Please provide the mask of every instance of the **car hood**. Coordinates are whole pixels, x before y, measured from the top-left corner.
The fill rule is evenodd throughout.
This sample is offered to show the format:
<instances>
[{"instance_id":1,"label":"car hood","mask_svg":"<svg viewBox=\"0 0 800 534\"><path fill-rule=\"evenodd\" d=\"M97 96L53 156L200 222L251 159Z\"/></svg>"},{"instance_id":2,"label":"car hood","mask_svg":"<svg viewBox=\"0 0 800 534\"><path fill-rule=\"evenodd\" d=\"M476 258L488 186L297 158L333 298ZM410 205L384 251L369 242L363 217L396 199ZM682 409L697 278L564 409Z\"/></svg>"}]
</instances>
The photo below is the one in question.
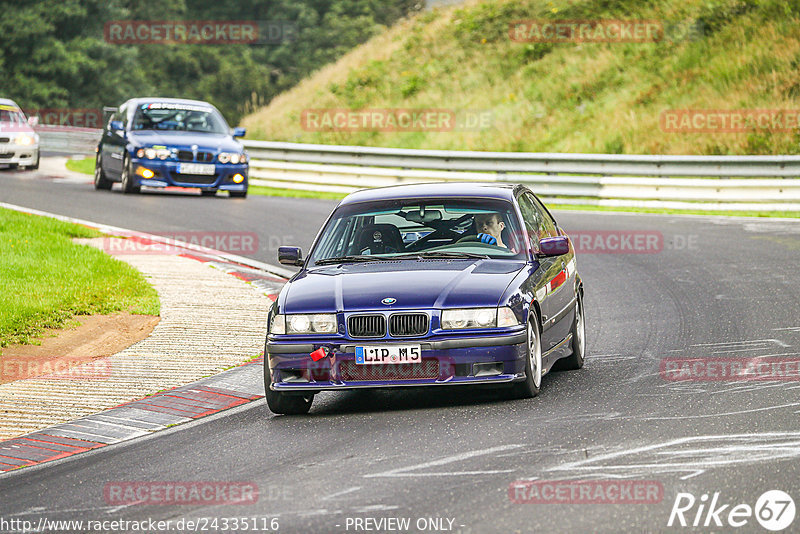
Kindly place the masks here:
<instances>
[{"instance_id":1,"label":"car hood","mask_svg":"<svg viewBox=\"0 0 800 534\"><path fill-rule=\"evenodd\" d=\"M0 122L0 133L28 133L32 134L35 133L33 128L29 125L24 123L14 122Z\"/></svg>"},{"instance_id":2,"label":"car hood","mask_svg":"<svg viewBox=\"0 0 800 534\"><path fill-rule=\"evenodd\" d=\"M198 149L203 149L215 151L223 151L242 152L242 146L239 142L234 140L230 135L220 134L162 131L156 131L146 130L129 133L129 138L133 143L141 146L160 145L182 149L191 149L192 145L197 145Z\"/></svg>"},{"instance_id":3,"label":"car hood","mask_svg":"<svg viewBox=\"0 0 800 534\"><path fill-rule=\"evenodd\" d=\"M288 283L281 299L281 305L284 313L300 313L430 308L497 306L506 289L519 271L525 267L525 262L503 260L451 261L429 260L415 261L403 260L330 266L302 272ZM382 304L382 299L392 298L397 301L391 305Z\"/></svg>"}]
</instances>

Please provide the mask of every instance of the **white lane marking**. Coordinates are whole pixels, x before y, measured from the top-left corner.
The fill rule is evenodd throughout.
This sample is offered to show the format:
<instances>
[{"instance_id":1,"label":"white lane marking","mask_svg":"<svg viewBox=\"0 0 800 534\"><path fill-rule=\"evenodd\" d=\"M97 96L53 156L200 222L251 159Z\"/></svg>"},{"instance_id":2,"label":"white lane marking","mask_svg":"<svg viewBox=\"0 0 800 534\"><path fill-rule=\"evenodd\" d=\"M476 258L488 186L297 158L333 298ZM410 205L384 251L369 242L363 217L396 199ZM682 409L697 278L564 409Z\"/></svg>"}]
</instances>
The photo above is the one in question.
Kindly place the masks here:
<instances>
[{"instance_id":1,"label":"white lane marking","mask_svg":"<svg viewBox=\"0 0 800 534\"><path fill-rule=\"evenodd\" d=\"M514 470L471 471L459 472L431 473L408 473L411 471L440 466L465 460L472 458L523 447L521 444L509 444L476 451L471 451L407 467L393 469L388 471L372 474L364 475L364 478L387 477L424 476L448 476L461 475L492 474L513 472Z\"/></svg>"},{"instance_id":2,"label":"white lane marking","mask_svg":"<svg viewBox=\"0 0 800 534\"><path fill-rule=\"evenodd\" d=\"M771 330L776 331L789 331L800 332L800 326L791 326L793 327L788 327L774 328Z\"/></svg>"},{"instance_id":3,"label":"white lane marking","mask_svg":"<svg viewBox=\"0 0 800 534\"><path fill-rule=\"evenodd\" d=\"M653 417L644 417L643 420L663 420L694 419L714 417L720 417L765 411L789 407L800 406L800 402L796 402L782 405L738 411L714 414L692 415Z\"/></svg>"},{"instance_id":4,"label":"white lane marking","mask_svg":"<svg viewBox=\"0 0 800 534\"><path fill-rule=\"evenodd\" d=\"M779 346L784 347L788 347L792 346L785 343L777 339L772 338L768 339L748 340L741 341L729 342L702 343L689 345L693 347L718 346L733 346L750 344L763 343L773 343Z\"/></svg>"},{"instance_id":5,"label":"white lane marking","mask_svg":"<svg viewBox=\"0 0 800 534\"><path fill-rule=\"evenodd\" d=\"M328 500L360 490L362 488L359 486L353 487L334 493L321 498L322 501Z\"/></svg>"},{"instance_id":6,"label":"white lane marking","mask_svg":"<svg viewBox=\"0 0 800 534\"><path fill-rule=\"evenodd\" d=\"M104 513L108 514L111 514L131 506L146 502L146 499L142 499L137 501L126 504L120 505L109 509Z\"/></svg>"},{"instance_id":7,"label":"white lane marking","mask_svg":"<svg viewBox=\"0 0 800 534\"><path fill-rule=\"evenodd\" d=\"M378 505L373 505L358 507L354 507L352 510L357 513L364 513L380 511L387 511L399 509L399 506L394 505L390 505L376 504Z\"/></svg>"},{"instance_id":8,"label":"white lane marking","mask_svg":"<svg viewBox=\"0 0 800 534\"><path fill-rule=\"evenodd\" d=\"M800 456L800 432L769 432L771 433L751 434L712 435L681 438L601 455L588 459L571 462L550 468L549 471L572 471L585 472L611 470L644 470L650 473L683 471L702 472L714 467L793 458ZM618 460L641 454L645 455L644 462L629 464L609 464L604 462ZM683 451L675 449L684 445L700 445L701 447ZM688 454L695 455L689 459L680 457ZM656 456L649 458L645 457L648 452Z\"/></svg>"},{"instance_id":9,"label":"white lane marking","mask_svg":"<svg viewBox=\"0 0 800 534\"><path fill-rule=\"evenodd\" d=\"M698 470L691 473L678 478L681 480L686 480L692 478L693 478L704 473L706 471L702 470Z\"/></svg>"}]
</instances>

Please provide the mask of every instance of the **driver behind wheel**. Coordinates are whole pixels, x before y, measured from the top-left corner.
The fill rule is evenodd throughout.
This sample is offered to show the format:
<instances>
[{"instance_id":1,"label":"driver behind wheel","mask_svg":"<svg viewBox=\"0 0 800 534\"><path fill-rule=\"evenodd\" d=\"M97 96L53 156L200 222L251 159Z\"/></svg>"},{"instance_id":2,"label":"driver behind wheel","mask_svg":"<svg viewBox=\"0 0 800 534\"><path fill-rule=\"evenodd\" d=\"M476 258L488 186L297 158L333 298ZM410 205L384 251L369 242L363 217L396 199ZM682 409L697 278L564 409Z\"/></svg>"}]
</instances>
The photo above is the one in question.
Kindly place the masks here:
<instances>
[{"instance_id":1,"label":"driver behind wheel","mask_svg":"<svg viewBox=\"0 0 800 534\"><path fill-rule=\"evenodd\" d=\"M495 212L490 213L479 213L474 215L475 228L478 233L477 236L481 242L506 248L508 248L502 239L502 232L505 228L505 224L502 220L501 216Z\"/></svg>"}]
</instances>

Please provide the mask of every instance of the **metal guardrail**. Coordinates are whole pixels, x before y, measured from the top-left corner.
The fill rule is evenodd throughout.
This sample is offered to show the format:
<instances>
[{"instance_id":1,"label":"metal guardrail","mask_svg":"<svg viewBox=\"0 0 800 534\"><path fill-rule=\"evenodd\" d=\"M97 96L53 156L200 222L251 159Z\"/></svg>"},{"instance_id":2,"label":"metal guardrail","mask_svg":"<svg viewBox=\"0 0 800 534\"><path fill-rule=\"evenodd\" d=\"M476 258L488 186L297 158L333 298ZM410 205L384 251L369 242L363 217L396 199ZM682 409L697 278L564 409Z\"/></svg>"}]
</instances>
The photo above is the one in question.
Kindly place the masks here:
<instances>
[{"instance_id":1,"label":"metal guardrail","mask_svg":"<svg viewBox=\"0 0 800 534\"><path fill-rule=\"evenodd\" d=\"M40 151L45 153L49 152L53 152L72 155L87 155L94 154L103 130L95 129L81 128L41 125L37 125L34 130L40 135Z\"/></svg>"},{"instance_id":2,"label":"metal guardrail","mask_svg":"<svg viewBox=\"0 0 800 534\"><path fill-rule=\"evenodd\" d=\"M250 182L255 185L322 191L348 192L364 188L437 181L452 182L503 182L524 183L545 199L563 204L589 204L609 206L687 208L722 210L800 211L800 156L689 156L482 152L404 149L307 144L244 140L244 144L251 158ZM93 155L102 130L45 126L38 126L42 151Z\"/></svg>"},{"instance_id":3,"label":"metal guardrail","mask_svg":"<svg viewBox=\"0 0 800 534\"><path fill-rule=\"evenodd\" d=\"M800 156L687 156L480 152L402 149L304 144L278 142L244 141L251 159L251 183L288 188L346 192L367 187L438 181L514 182L527 184L540 196L560 203L728 210L800 211Z\"/></svg>"}]
</instances>

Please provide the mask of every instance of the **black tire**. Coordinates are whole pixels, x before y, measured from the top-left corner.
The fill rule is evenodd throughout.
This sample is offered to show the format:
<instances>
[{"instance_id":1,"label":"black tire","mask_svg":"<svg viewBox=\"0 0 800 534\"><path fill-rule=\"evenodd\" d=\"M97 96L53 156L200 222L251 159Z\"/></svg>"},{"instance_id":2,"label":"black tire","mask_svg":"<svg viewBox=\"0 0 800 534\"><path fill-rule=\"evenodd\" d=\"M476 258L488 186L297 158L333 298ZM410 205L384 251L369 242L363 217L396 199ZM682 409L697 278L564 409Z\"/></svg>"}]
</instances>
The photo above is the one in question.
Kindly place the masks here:
<instances>
[{"instance_id":1,"label":"black tire","mask_svg":"<svg viewBox=\"0 0 800 534\"><path fill-rule=\"evenodd\" d=\"M37 157L35 163L32 165L27 167L27 170L37 170L39 169L40 159L40 155L37 151Z\"/></svg>"},{"instance_id":2,"label":"black tire","mask_svg":"<svg viewBox=\"0 0 800 534\"><path fill-rule=\"evenodd\" d=\"M275 414L290 415L300 415L307 414L312 406L314 395L295 395L272 391L267 384L266 391L266 398L269 409Z\"/></svg>"},{"instance_id":3,"label":"black tire","mask_svg":"<svg viewBox=\"0 0 800 534\"><path fill-rule=\"evenodd\" d=\"M97 153L96 162L94 174L94 188L97 190L109 190L112 188L113 182L109 180L102 169L102 165L101 154Z\"/></svg>"},{"instance_id":4,"label":"black tire","mask_svg":"<svg viewBox=\"0 0 800 534\"><path fill-rule=\"evenodd\" d=\"M126 155L123 161L123 165L121 177L122 192L125 194L138 194L141 190L141 186L134 186L133 183L131 173L131 165L128 156Z\"/></svg>"},{"instance_id":5,"label":"black tire","mask_svg":"<svg viewBox=\"0 0 800 534\"><path fill-rule=\"evenodd\" d=\"M215 196L217 192L217 190L201 190L201 196L205 196L203 197L210 196Z\"/></svg>"},{"instance_id":6,"label":"black tire","mask_svg":"<svg viewBox=\"0 0 800 534\"><path fill-rule=\"evenodd\" d=\"M584 309L581 295L579 293L577 298L575 316L570 333L572 334L572 339L571 343L572 353L569 357L557 361L559 370L576 370L582 368L584 364L585 354L585 330Z\"/></svg>"},{"instance_id":7,"label":"black tire","mask_svg":"<svg viewBox=\"0 0 800 534\"><path fill-rule=\"evenodd\" d=\"M246 190L242 192L235 192L233 191L229 192L230 197L233 198L246 198L247 194Z\"/></svg>"},{"instance_id":8,"label":"black tire","mask_svg":"<svg viewBox=\"0 0 800 534\"><path fill-rule=\"evenodd\" d=\"M538 317L535 311L531 309L530 316L527 326L527 353L525 370L526 378L523 382L514 383L510 389L510 397L516 399L532 398L537 396L540 391L542 379L542 355L540 333Z\"/></svg>"}]
</instances>

